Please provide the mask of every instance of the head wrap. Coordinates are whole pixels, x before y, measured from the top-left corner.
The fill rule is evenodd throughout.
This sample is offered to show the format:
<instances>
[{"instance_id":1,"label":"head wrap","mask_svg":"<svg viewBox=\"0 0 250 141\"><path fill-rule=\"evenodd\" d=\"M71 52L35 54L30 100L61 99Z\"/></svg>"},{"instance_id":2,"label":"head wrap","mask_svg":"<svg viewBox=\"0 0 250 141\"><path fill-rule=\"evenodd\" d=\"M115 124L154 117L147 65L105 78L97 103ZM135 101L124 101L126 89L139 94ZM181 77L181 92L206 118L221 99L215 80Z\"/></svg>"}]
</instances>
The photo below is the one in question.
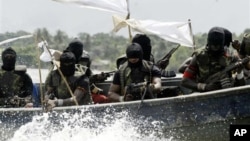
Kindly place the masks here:
<instances>
[{"instance_id":1,"label":"head wrap","mask_svg":"<svg viewBox=\"0 0 250 141\"><path fill-rule=\"evenodd\" d=\"M142 49L140 45L136 43L133 43L129 45L128 46L126 50L127 59L128 58L137 58L142 59L143 55L143 53Z\"/></svg>"},{"instance_id":2,"label":"head wrap","mask_svg":"<svg viewBox=\"0 0 250 141\"><path fill-rule=\"evenodd\" d=\"M151 51L152 50L150 38L146 35L144 34L136 34L132 40L132 43L136 43L140 44L141 48L142 46L143 54L143 59L149 61L150 61Z\"/></svg>"},{"instance_id":3,"label":"head wrap","mask_svg":"<svg viewBox=\"0 0 250 141\"><path fill-rule=\"evenodd\" d=\"M8 48L6 48L2 53L2 58L3 64L2 69L9 71L14 70L15 66L16 58L16 52L10 47Z\"/></svg>"},{"instance_id":4,"label":"head wrap","mask_svg":"<svg viewBox=\"0 0 250 141\"><path fill-rule=\"evenodd\" d=\"M66 49L67 50L72 51L70 52L74 53L76 60L76 62L77 64L80 59L82 55L83 49L83 44L80 40L76 39L72 40L74 41L71 41Z\"/></svg>"},{"instance_id":5,"label":"head wrap","mask_svg":"<svg viewBox=\"0 0 250 141\"><path fill-rule=\"evenodd\" d=\"M212 54L217 55L221 53L224 53L224 46L225 36L223 28L219 27L214 27L210 29L208 33L207 44L208 42L208 49ZM219 49L214 50L213 51L212 46L216 47L217 48Z\"/></svg>"},{"instance_id":6,"label":"head wrap","mask_svg":"<svg viewBox=\"0 0 250 141\"><path fill-rule=\"evenodd\" d=\"M137 67L141 66L142 63L143 53L142 49L140 45L136 43L133 43L129 45L128 46L126 50L126 55L128 59L133 58L137 58L140 60L136 63L132 63L129 61L128 60L128 65L131 67Z\"/></svg>"},{"instance_id":7,"label":"head wrap","mask_svg":"<svg viewBox=\"0 0 250 141\"><path fill-rule=\"evenodd\" d=\"M67 51L64 51L60 57L60 69L62 72L64 76L69 76L74 75L75 71L75 65L76 59L73 53L69 51L65 50Z\"/></svg>"}]
</instances>

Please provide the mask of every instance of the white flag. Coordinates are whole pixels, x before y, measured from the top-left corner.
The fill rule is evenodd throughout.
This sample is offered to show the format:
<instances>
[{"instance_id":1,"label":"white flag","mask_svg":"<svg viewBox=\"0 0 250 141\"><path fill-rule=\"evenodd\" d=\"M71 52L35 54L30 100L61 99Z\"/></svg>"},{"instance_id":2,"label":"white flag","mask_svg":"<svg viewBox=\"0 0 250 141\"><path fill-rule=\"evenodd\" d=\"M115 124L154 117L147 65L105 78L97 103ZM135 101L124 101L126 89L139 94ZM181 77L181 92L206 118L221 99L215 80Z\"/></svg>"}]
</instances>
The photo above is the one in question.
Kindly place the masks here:
<instances>
[{"instance_id":1,"label":"white flag","mask_svg":"<svg viewBox=\"0 0 250 141\"><path fill-rule=\"evenodd\" d=\"M113 12L121 14L127 14L128 12L128 5L126 0L53 0L53 1L65 3L79 5L80 7L84 7L89 8L101 10L112 12Z\"/></svg>"},{"instance_id":2,"label":"white flag","mask_svg":"<svg viewBox=\"0 0 250 141\"><path fill-rule=\"evenodd\" d=\"M23 36L17 37L5 40L0 42L0 46L1 45L12 42L19 39L29 38L33 36L34 35L25 35Z\"/></svg>"},{"instance_id":3,"label":"white flag","mask_svg":"<svg viewBox=\"0 0 250 141\"><path fill-rule=\"evenodd\" d=\"M60 54L61 56L62 52L57 50L51 49L48 50L48 44L46 40L42 41L38 43L38 47L43 49L43 53L40 55L40 60L44 62L48 62L55 61L59 62Z\"/></svg>"},{"instance_id":4,"label":"white flag","mask_svg":"<svg viewBox=\"0 0 250 141\"><path fill-rule=\"evenodd\" d=\"M127 19L116 16L113 16L114 29L112 30L115 32L119 31L120 29L126 27L128 24L133 30L147 34L153 34L158 36L168 41L180 44L180 45L188 47L192 47L194 46L193 39L189 25L189 22L161 22L153 20L143 20Z\"/></svg>"}]
</instances>

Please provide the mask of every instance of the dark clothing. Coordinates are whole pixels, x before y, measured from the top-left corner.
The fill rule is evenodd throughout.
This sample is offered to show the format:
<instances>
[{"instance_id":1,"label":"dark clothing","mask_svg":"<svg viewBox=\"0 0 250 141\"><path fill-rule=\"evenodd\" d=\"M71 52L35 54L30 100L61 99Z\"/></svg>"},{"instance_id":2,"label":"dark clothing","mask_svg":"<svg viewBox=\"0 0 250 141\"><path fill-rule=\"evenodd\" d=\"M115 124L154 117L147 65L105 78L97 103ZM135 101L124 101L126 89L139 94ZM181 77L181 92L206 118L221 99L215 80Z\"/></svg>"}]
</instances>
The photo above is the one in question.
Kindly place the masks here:
<instances>
[{"instance_id":1,"label":"dark clothing","mask_svg":"<svg viewBox=\"0 0 250 141\"><path fill-rule=\"evenodd\" d=\"M121 89L120 90L121 95L132 94L133 96L133 100L137 100L141 99L142 95L144 94L145 90L143 85L138 87L134 85L136 85L145 82L153 83L152 82L152 78L156 77L161 78L161 73L158 67L157 67L150 62L143 60L142 61L142 66L133 68L129 67L129 66L128 62L125 62L115 74L113 80L113 84L118 85L120 85ZM157 93L151 92L147 89L144 99L149 99L157 97ZM133 84L133 88L132 86Z\"/></svg>"},{"instance_id":2,"label":"dark clothing","mask_svg":"<svg viewBox=\"0 0 250 141\"><path fill-rule=\"evenodd\" d=\"M50 90L50 93L54 93L55 96L59 99L66 99L72 97L64 81L57 70L53 70L55 71L50 72L46 79L45 84L46 88L50 87L53 90ZM74 90L80 87L86 90L86 93L83 97L78 104L81 105L92 104L92 100L91 98L89 86L89 82L88 77L84 76L86 75L81 75L79 76L69 76L65 77L69 85L72 92L74 92Z\"/></svg>"},{"instance_id":3,"label":"dark clothing","mask_svg":"<svg viewBox=\"0 0 250 141\"><path fill-rule=\"evenodd\" d=\"M0 107L5 107L9 108L10 107L24 107L26 103L25 103L24 99L17 98L19 97L23 97L23 95L22 90L21 92L23 86L23 82L20 76L19 75L14 73L14 71L10 71L0 70ZM15 96L15 101L14 99Z\"/></svg>"},{"instance_id":4,"label":"dark clothing","mask_svg":"<svg viewBox=\"0 0 250 141\"><path fill-rule=\"evenodd\" d=\"M183 76L182 85L192 89L192 90L196 91L208 91L204 89L202 90L196 85L200 83L206 84L206 80L212 75L223 70L228 66L235 63L237 60L238 62L237 58L240 59L237 56L233 57L235 59L232 59L232 56L229 57L225 55L218 56L216 57L210 54L206 47L200 51L200 52L193 56L191 62L185 71ZM230 86L236 86L245 85L245 82L242 81L243 79L238 80L236 76L235 80L232 76L234 72L227 72L229 73L225 74L224 78L228 78L228 79L232 85ZM220 81L219 80L213 90L219 89L223 88Z\"/></svg>"},{"instance_id":5,"label":"dark clothing","mask_svg":"<svg viewBox=\"0 0 250 141\"><path fill-rule=\"evenodd\" d=\"M154 65L152 69L152 77L161 77L161 71L160 73L159 68ZM120 80L120 72L118 71L114 74L113 83L113 84L120 85L121 85Z\"/></svg>"},{"instance_id":6,"label":"dark clothing","mask_svg":"<svg viewBox=\"0 0 250 141\"><path fill-rule=\"evenodd\" d=\"M19 75L21 78L22 83L23 81L23 86L21 87L21 91L19 97L22 97L31 96L33 91L33 83L31 78L27 73L18 71L15 71L15 73Z\"/></svg>"}]
</instances>

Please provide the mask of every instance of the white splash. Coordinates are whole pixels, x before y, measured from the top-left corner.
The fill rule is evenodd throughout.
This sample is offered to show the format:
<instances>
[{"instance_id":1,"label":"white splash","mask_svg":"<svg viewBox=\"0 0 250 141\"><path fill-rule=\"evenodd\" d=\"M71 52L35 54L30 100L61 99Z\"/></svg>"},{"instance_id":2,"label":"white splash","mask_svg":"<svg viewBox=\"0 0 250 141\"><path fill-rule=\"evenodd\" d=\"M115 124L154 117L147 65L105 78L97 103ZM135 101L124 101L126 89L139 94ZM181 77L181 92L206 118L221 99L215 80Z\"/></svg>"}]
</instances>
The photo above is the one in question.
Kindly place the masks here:
<instances>
[{"instance_id":1,"label":"white splash","mask_svg":"<svg viewBox=\"0 0 250 141\"><path fill-rule=\"evenodd\" d=\"M170 141L171 139L162 138L161 126L161 122L148 120L144 117L132 118L128 112L117 113L114 115L108 114L104 114L96 115L91 112L82 111L79 113L72 114L66 113L59 114L57 113L48 114L46 113L41 116L37 116L33 117L33 121L22 126L15 132L13 137L7 141L25 141L29 140L42 141L77 141L81 140L88 141L143 141ZM151 128L140 128L143 127L150 127Z\"/></svg>"}]
</instances>

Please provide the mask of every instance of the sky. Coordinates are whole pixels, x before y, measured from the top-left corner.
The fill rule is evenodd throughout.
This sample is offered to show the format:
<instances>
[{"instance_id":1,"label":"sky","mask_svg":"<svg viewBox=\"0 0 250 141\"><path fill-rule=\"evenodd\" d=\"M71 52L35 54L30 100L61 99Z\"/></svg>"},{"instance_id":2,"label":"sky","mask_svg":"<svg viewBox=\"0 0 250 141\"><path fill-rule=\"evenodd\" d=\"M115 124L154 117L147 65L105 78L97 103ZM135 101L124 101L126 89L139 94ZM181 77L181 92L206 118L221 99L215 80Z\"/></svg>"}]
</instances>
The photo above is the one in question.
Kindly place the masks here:
<instances>
[{"instance_id":1,"label":"sky","mask_svg":"<svg viewBox=\"0 0 250 141\"><path fill-rule=\"evenodd\" d=\"M15 32L19 30L27 31L32 33L36 28L47 28L50 33L54 34L56 30L61 30L72 36L77 36L78 33L85 32L92 35L100 32L109 33L113 28L112 17L113 13L91 9L78 7L78 6L59 3L51 0L0 0L0 33L11 32ZM224 27L237 34L243 33L246 28L250 28L250 0L129 0L130 17L139 20L148 20L146 19L156 20L164 22L184 22L190 19L192 26L192 30L194 34L208 32L211 27L218 26ZM115 34L128 36L128 31L125 29Z\"/></svg>"}]
</instances>

